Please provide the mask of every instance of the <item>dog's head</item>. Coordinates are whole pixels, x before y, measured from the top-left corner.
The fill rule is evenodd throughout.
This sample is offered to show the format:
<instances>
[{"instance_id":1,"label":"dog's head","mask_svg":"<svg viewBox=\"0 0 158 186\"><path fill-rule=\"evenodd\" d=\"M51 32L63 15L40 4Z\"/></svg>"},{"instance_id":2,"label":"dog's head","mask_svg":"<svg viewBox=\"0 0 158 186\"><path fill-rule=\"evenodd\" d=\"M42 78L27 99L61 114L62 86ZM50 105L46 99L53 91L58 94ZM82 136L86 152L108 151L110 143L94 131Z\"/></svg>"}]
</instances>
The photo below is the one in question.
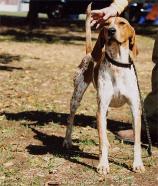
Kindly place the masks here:
<instances>
[{"instance_id":1,"label":"dog's head","mask_svg":"<svg viewBox=\"0 0 158 186\"><path fill-rule=\"evenodd\" d=\"M113 41L119 43L120 45L124 45L129 48L132 52L134 57L138 54L138 52L135 41L135 31L133 27L131 26L127 20L121 17L111 17L106 21L101 24L101 29L95 48L94 46L95 51L96 51L98 47L98 51L104 47L104 45L108 45L108 43L112 43ZM93 56L93 51L92 54Z\"/></svg>"}]
</instances>

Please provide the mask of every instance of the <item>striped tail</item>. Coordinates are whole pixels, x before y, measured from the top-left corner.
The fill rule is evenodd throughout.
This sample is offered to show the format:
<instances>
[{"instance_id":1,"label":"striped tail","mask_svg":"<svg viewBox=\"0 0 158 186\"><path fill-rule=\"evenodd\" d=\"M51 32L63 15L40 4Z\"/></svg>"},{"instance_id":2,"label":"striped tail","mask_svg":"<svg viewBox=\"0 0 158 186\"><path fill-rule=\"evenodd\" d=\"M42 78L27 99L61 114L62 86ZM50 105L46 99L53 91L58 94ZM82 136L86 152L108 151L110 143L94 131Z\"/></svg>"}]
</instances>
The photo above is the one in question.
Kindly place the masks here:
<instances>
[{"instance_id":1,"label":"striped tail","mask_svg":"<svg viewBox=\"0 0 158 186\"><path fill-rule=\"evenodd\" d=\"M86 17L86 21L85 25L86 29L86 54L91 53L92 49L92 45L91 34L91 7L92 3L90 3L87 8L87 10L86 15L87 13Z\"/></svg>"}]
</instances>

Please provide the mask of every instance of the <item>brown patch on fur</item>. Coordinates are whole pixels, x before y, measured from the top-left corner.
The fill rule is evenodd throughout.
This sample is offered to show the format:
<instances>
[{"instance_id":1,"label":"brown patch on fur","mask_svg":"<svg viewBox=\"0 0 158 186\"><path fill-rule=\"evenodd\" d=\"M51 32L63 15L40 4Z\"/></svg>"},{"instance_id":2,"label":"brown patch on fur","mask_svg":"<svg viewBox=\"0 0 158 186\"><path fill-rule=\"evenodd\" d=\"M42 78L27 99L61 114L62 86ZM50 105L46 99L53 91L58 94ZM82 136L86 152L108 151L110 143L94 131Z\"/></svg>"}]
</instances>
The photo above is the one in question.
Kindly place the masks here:
<instances>
[{"instance_id":1,"label":"brown patch on fur","mask_svg":"<svg viewBox=\"0 0 158 186\"><path fill-rule=\"evenodd\" d=\"M120 72L119 68L113 65L112 65L111 69L115 75L116 74L119 75L120 73Z\"/></svg>"},{"instance_id":2,"label":"brown patch on fur","mask_svg":"<svg viewBox=\"0 0 158 186\"><path fill-rule=\"evenodd\" d=\"M90 62L88 66L88 68L84 73L83 72L84 80L86 83L90 83L92 81L92 77L93 73L94 63L92 62Z\"/></svg>"},{"instance_id":3,"label":"brown patch on fur","mask_svg":"<svg viewBox=\"0 0 158 186\"><path fill-rule=\"evenodd\" d=\"M94 78L93 76L94 80L95 86L98 87L98 75L100 64L97 64L94 69Z\"/></svg>"},{"instance_id":4,"label":"brown patch on fur","mask_svg":"<svg viewBox=\"0 0 158 186\"><path fill-rule=\"evenodd\" d=\"M97 40L91 54L93 58L96 62L99 62L101 60L102 54L102 50L104 46L105 42L105 33L103 32L105 32L103 28L100 32Z\"/></svg>"},{"instance_id":5,"label":"brown patch on fur","mask_svg":"<svg viewBox=\"0 0 158 186\"><path fill-rule=\"evenodd\" d=\"M110 41L112 42L108 42L104 45L107 46L108 46L108 52L110 55L111 56L114 58L116 58L118 53L119 53L119 47L117 42L115 41Z\"/></svg>"},{"instance_id":6,"label":"brown patch on fur","mask_svg":"<svg viewBox=\"0 0 158 186\"><path fill-rule=\"evenodd\" d=\"M135 30L130 40L129 47L132 52L134 59L138 54L138 49L136 45L135 39L136 35L135 37Z\"/></svg>"},{"instance_id":7,"label":"brown patch on fur","mask_svg":"<svg viewBox=\"0 0 158 186\"><path fill-rule=\"evenodd\" d=\"M120 45L125 46L130 49L132 53L134 58L138 55L138 50L135 41L135 31L134 29L129 23L126 19L119 17L115 17L117 18L111 17L113 18L109 18L106 22L102 24L102 28L100 32L96 43L92 51L92 56L96 62L99 62L101 60L102 56L102 50L104 46L108 45L108 50L110 47L110 51L112 57L113 56L115 58L119 51L118 43L120 43ZM116 41L108 41L108 29L112 27L114 27L117 31Z\"/></svg>"}]
</instances>

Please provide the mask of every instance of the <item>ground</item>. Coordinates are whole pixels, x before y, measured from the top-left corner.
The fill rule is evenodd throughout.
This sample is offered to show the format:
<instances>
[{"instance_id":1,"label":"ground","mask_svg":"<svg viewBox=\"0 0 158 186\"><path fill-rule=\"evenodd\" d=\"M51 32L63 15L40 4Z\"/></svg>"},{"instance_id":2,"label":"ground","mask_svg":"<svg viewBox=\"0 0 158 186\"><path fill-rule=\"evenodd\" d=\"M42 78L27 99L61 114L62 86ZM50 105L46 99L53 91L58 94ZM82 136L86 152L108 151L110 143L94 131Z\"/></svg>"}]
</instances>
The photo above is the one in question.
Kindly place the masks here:
<instances>
[{"instance_id":1,"label":"ground","mask_svg":"<svg viewBox=\"0 0 158 186\"><path fill-rule=\"evenodd\" d=\"M126 127L130 128L132 119L128 106L125 106L120 109L110 109L108 116L108 135L111 146L109 156L111 173L105 179L96 172L96 168L98 161L98 136L96 128L96 92L92 85L87 90L77 114L73 134L73 141L74 147L70 150L66 150L62 148L62 144L65 133L69 111L69 104L73 88L73 75L76 69L85 53L85 41L84 24L69 23L65 24L59 24L42 28L35 29L31 31L24 26L19 27L7 26L1 26L0 31L0 101L0 185L34 185L119 185L136 185L153 186L158 185L158 150L156 145L153 146L153 156L149 158L145 148L142 148L143 151L142 156L146 171L142 174L132 172L133 150L133 145L121 143L110 130L111 128ZM151 90L151 73L153 66L151 60L152 50L154 42L154 33L147 32L148 35L143 35L142 30L138 28L138 34L136 39L138 44L139 54L135 63L137 70L142 94L144 99ZM97 33L93 33L93 42L97 37Z\"/></svg>"}]
</instances>

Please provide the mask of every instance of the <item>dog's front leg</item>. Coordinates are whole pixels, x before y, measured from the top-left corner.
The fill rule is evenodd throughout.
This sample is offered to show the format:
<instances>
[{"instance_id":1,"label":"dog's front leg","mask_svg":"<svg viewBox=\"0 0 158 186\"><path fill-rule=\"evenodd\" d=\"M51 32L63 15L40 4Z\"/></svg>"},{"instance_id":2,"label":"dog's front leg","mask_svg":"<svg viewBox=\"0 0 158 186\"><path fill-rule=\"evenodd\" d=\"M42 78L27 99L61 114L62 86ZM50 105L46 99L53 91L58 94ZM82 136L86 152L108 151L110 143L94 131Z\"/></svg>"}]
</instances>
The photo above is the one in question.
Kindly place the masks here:
<instances>
[{"instance_id":1,"label":"dog's front leg","mask_svg":"<svg viewBox=\"0 0 158 186\"><path fill-rule=\"evenodd\" d=\"M109 173L109 169L108 154L109 144L106 132L107 125L106 121L102 121L105 120L106 120L106 113L101 113L101 111L98 111L97 114L97 123L99 138L99 163L97 167L97 170L100 174L107 175L105 174ZM103 118L104 116L104 119Z\"/></svg>"},{"instance_id":2,"label":"dog's front leg","mask_svg":"<svg viewBox=\"0 0 158 186\"><path fill-rule=\"evenodd\" d=\"M141 111L139 95L135 95L132 100L132 101L131 107L133 115L134 129L135 138L134 149L134 154L133 171L136 172L144 172L145 170L142 160L141 153Z\"/></svg>"},{"instance_id":3,"label":"dog's front leg","mask_svg":"<svg viewBox=\"0 0 158 186\"><path fill-rule=\"evenodd\" d=\"M107 124L106 115L108 108L109 105L111 100L112 95L111 88L111 84L109 87L108 83L106 86L104 81L101 77L100 80L98 82L98 106L97 119L97 123L99 138L99 149L100 153L99 160L99 164L97 168L97 170L100 174L107 175L105 174L109 173L109 169L108 154L109 144L107 136L107 131L106 133L107 128Z\"/></svg>"}]
</instances>

